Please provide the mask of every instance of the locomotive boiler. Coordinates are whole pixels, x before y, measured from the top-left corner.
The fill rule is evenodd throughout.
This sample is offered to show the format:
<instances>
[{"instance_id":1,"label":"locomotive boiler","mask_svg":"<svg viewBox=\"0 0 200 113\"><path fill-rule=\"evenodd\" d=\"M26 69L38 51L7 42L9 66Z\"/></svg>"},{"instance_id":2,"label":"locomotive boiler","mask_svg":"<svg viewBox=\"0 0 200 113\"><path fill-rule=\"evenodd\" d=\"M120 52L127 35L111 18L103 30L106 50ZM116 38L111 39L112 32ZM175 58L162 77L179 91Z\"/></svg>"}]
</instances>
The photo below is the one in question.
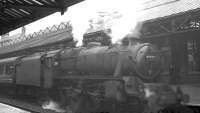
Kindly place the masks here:
<instances>
[{"instance_id":1,"label":"locomotive boiler","mask_svg":"<svg viewBox=\"0 0 200 113\"><path fill-rule=\"evenodd\" d=\"M112 46L100 46L96 43L91 43L88 47L82 48L76 48L66 49L62 51L61 50L60 57L59 56L60 61L59 65L61 69L69 74L76 73L76 74L95 75L119 76L137 76L144 80L151 80L155 79L155 77L159 75L161 71L161 58L159 55L157 48L152 45L153 44L145 43L141 44L137 43L133 45L127 46L118 46L120 45Z\"/></svg>"}]
</instances>

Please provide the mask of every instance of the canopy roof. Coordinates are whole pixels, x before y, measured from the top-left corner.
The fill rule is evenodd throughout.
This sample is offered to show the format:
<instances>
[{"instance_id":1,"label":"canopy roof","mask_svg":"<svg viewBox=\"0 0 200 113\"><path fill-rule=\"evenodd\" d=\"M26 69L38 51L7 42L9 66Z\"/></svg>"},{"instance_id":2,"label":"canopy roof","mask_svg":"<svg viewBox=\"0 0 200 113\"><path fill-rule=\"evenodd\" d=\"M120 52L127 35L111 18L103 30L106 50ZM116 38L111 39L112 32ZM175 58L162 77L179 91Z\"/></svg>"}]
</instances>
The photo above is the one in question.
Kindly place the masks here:
<instances>
[{"instance_id":1,"label":"canopy roof","mask_svg":"<svg viewBox=\"0 0 200 113\"><path fill-rule=\"evenodd\" d=\"M141 37L145 38L146 39L166 37L192 37L190 36L196 37L200 35L199 29L200 27L198 26L200 22L200 1L198 0L148 0L142 5L144 6L143 10L140 10L139 16L138 20L140 21L138 25L140 30Z\"/></svg>"},{"instance_id":2,"label":"canopy roof","mask_svg":"<svg viewBox=\"0 0 200 113\"><path fill-rule=\"evenodd\" d=\"M60 11L62 15L65 11L66 11L68 7L74 4L76 4L84 0L0 0L0 35L4 34L20 27L30 23L39 19L47 16L53 13Z\"/></svg>"},{"instance_id":3,"label":"canopy roof","mask_svg":"<svg viewBox=\"0 0 200 113\"><path fill-rule=\"evenodd\" d=\"M144 2L143 5L143 9L139 11L139 16L138 20L142 22L143 21L152 21L160 19L165 18L176 16L180 14L183 14L189 12L189 13L195 10L195 11L200 10L200 1L198 0L147 0L147 2Z\"/></svg>"}]
</instances>

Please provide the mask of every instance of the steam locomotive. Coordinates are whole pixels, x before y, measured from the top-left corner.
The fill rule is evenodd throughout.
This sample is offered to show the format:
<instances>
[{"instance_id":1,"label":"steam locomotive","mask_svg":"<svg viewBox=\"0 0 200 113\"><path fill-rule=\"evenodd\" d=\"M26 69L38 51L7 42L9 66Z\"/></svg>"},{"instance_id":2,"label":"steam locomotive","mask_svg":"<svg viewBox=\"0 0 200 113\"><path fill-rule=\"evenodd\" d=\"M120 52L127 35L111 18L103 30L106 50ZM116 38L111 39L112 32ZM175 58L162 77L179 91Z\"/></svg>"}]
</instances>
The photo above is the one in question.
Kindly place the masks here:
<instances>
[{"instance_id":1,"label":"steam locomotive","mask_svg":"<svg viewBox=\"0 0 200 113\"><path fill-rule=\"evenodd\" d=\"M159 76L162 71L162 59L157 49L154 45L147 43L141 43L134 41L128 40L127 44L107 46L102 46L98 43L90 43L85 47L69 48L65 48L57 50L37 53L29 55L12 57L3 59L0 60L0 81L1 93L20 95L29 95L43 102L49 99L52 99L58 102L67 109L75 113L109 112L122 113L132 113L134 112L141 113L153 111L157 111L165 106L174 104L182 101L183 95L179 96L171 87L164 85L153 85L154 88L150 88L144 85L143 81L150 82L155 80L157 76ZM157 94L153 100L149 98L150 96L146 93L153 91L148 89L153 89L156 87ZM160 98L164 96L166 98Z\"/></svg>"}]
</instances>

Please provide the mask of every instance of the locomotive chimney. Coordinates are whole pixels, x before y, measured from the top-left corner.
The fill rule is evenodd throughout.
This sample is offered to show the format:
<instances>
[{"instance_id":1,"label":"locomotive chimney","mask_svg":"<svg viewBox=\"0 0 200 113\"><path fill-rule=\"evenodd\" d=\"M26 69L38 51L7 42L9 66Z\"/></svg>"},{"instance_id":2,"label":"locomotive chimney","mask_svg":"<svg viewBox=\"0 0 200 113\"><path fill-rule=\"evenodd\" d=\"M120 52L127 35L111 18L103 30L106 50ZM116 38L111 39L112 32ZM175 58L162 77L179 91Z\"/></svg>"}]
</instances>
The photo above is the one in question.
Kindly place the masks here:
<instances>
[{"instance_id":1,"label":"locomotive chimney","mask_svg":"<svg viewBox=\"0 0 200 113\"><path fill-rule=\"evenodd\" d=\"M131 32L126 35L125 36L122 41L123 46L124 44L128 46L129 45L136 45L141 43L141 31L142 23L137 23L136 27L130 31ZM127 43L126 41L127 39ZM124 41L126 42L123 42Z\"/></svg>"},{"instance_id":2,"label":"locomotive chimney","mask_svg":"<svg viewBox=\"0 0 200 113\"><path fill-rule=\"evenodd\" d=\"M129 38L129 42L130 40L129 45L136 45L142 43L140 39L133 37L134 38Z\"/></svg>"},{"instance_id":3,"label":"locomotive chimney","mask_svg":"<svg viewBox=\"0 0 200 113\"><path fill-rule=\"evenodd\" d=\"M141 42L139 38L136 37L131 34L127 34L122 40L122 45L125 46L136 45L140 43Z\"/></svg>"}]
</instances>

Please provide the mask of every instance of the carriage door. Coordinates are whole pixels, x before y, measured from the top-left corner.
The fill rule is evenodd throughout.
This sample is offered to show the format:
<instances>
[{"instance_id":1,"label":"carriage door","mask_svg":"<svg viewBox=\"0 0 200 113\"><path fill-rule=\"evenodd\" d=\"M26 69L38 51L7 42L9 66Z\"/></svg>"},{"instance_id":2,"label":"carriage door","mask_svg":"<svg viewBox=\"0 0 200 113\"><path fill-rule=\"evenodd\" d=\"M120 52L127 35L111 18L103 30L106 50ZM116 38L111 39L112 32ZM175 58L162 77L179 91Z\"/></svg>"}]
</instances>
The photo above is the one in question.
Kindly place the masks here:
<instances>
[{"instance_id":1,"label":"carriage door","mask_svg":"<svg viewBox=\"0 0 200 113\"><path fill-rule=\"evenodd\" d=\"M188 54L187 47L187 41L183 39L182 39L175 38L171 40L171 50L172 60L171 73L173 82L180 82L182 78L188 74L187 68L188 70L187 54Z\"/></svg>"},{"instance_id":2,"label":"carriage door","mask_svg":"<svg viewBox=\"0 0 200 113\"><path fill-rule=\"evenodd\" d=\"M189 75L195 75L200 76L200 40L198 39L194 40L187 41L189 42L187 44L188 48L188 71Z\"/></svg>"}]
</instances>

